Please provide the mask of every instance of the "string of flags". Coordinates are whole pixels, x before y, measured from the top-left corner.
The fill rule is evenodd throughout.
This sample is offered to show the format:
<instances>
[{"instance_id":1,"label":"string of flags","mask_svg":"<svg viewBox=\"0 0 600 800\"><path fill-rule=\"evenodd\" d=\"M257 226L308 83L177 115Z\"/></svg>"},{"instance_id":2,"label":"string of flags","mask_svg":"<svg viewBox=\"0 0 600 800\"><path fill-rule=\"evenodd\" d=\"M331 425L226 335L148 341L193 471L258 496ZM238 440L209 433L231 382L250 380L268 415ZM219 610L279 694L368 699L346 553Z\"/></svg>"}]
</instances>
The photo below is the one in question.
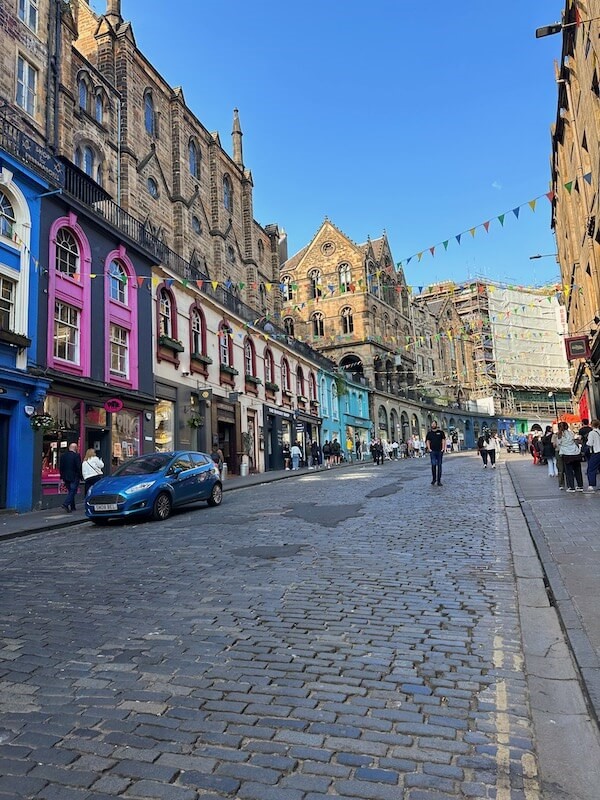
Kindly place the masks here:
<instances>
[{"instance_id":1,"label":"string of flags","mask_svg":"<svg viewBox=\"0 0 600 800\"><path fill-rule=\"evenodd\" d=\"M537 202L545 196L551 204L554 200L555 192L549 191L519 205L512 209L464 230L459 233L425 248L397 262L398 269L408 265L415 257L420 263L424 255L430 254L433 259L439 248L443 247L445 253L454 240L459 246L463 237L469 235L474 238L478 229L482 228L485 232L489 234L490 225L497 220L503 228L507 218L512 214L518 221L521 209L528 207L535 212ZM577 185L577 179L565 182L564 187L569 194ZM592 173L588 172L582 176L586 182L591 185Z\"/></svg>"}]
</instances>

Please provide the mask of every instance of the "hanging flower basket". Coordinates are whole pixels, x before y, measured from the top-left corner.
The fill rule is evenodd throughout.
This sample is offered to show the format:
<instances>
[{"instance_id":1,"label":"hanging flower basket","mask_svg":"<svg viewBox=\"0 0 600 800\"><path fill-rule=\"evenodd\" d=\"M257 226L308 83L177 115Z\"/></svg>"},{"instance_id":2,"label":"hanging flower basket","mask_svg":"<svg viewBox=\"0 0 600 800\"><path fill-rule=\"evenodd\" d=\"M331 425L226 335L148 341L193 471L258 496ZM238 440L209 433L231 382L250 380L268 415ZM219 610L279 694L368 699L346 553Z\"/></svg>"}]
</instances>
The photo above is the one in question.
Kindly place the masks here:
<instances>
[{"instance_id":1,"label":"hanging flower basket","mask_svg":"<svg viewBox=\"0 0 600 800\"><path fill-rule=\"evenodd\" d=\"M203 427L205 422L204 417L196 416L191 416L187 421L188 426L193 429L197 429Z\"/></svg>"},{"instance_id":2,"label":"hanging flower basket","mask_svg":"<svg viewBox=\"0 0 600 800\"><path fill-rule=\"evenodd\" d=\"M30 424L33 430L46 430L51 428L55 426L55 422L52 416L48 414L45 413L41 414L34 414L30 419Z\"/></svg>"}]
</instances>

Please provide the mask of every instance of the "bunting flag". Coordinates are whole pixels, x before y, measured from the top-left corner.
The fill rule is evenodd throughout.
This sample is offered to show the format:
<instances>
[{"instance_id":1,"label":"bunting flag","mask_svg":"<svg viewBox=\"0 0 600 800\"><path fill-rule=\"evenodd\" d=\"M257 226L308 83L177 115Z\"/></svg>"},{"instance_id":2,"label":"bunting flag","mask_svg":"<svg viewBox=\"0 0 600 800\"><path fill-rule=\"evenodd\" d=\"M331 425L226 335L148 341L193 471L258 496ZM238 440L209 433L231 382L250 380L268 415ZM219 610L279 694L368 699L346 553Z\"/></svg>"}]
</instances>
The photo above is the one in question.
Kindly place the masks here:
<instances>
[{"instance_id":1,"label":"bunting flag","mask_svg":"<svg viewBox=\"0 0 600 800\"><path fill-rule=\"evenodd\" d=\"M555 192L549 191L530 200L514 208L509 212L500 213L496 218L502 228L504 226L507 214L511 212L518 221L522 207L528 206L535 213L537 201L542 197L546 197L551 204L554 200L555 196ZM424 254L428 251L433 258L436 249L439 245L443 245L445 252L448 248L450 239L445 239L397 262L397 269L407 266L415 256L420 262ZM478 225L470 227L453 237L460 246L463 234L469 232L474 239L477 228L482 227L488 234L492 220L488 220ZM572 180L562 184L570 195L575 184L576 187L576 181ZM583 175L583 179L590 185L592 181L592 173L589 172Z\"/></svg>"}]
</instances>

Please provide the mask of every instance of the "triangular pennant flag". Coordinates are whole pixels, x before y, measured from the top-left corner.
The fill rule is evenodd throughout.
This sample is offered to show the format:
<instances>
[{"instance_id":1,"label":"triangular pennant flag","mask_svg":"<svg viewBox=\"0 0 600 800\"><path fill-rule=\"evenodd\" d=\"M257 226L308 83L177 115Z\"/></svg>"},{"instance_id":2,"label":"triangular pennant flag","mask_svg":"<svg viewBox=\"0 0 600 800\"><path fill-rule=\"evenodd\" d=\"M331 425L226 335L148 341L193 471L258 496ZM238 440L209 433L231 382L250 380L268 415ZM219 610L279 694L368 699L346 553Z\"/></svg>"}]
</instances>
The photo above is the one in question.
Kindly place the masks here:
<instances>
[{"instance_id":1,"label":"triangular pennant flag","mask_svg":"<svg viewBox=\"0 0 600 800\"><path fill-rule=\"evenodd\" d=\"M457 234L455 238L456 238L458 244L460 245L461 241L461 238L462 234Z\"/></svg>"},{"instance_id":2,"label":"triangular pennant flag","mask_svg":"<svg viewBox=\"0 0 600 800\"><path fill-rule=\"evenodd\" d=\"M137 276L137 283L140 288L141 288L145 279L144 276Z\"/></svg>"},{"instance_id":3,"label":"triangular pennant flag","mask_svg":"<svg viewBox=\"0 0 600 800\"><path fill-rule=\"evenodd\" d=\"M584 180L589 184L591 184L592 174L591 172L588 173L583 175Z\"/></svg>"},{"instance_id":4,"label":"triangular pennant flag","mask_svg":"<svg viewBox=\"0 0 600 800\"><path fill-rule=\"evenodd\" d=\"M80 282L81 277L80 273L76 272L71 276L76 282ZM97 276L95 275L90 275L91 278L95 278Z\"/></svg>"},{"instance_id":5,"label":"triangular pennant flag","mask_svg":"<svg viewBox=\"0 0 600 800\"><path fill-rule=\"evenodd\" d=\"M529 201L528 205L529 205L532 211L535 212L536 203L536 199L532 199L534 200Z\"/></svg>"},{"instance_id":6,"label":"triangular pennant flag","mask_svg":"<svg viewBox=\"0 0 600 800\"><path fill-rule=\"evenodd\" d=\"M471 228L470 231L471 236L474 238L475 236L475 228Z\"/></svg>"},{"instance_id":7,"label":"triangular pennant flag","mask_svg":"<svg viewBox=\"0 0 600 800\"><path fill-rule=\"evenodd\" d=\"M202 289L203 287L204 280L200 279L195 281L199 289Z\"/></svg>"},{"instance_id":8,"label":"triangular pennant flag","mask_svg":"<svg viewBox=\"0 0 600 800\"><path fill-rule=\"evenodd\" d=\"M568 183L564 184L565 190L566 188L570 195L571 194L573 186L573 181L569 181Z\"/></svg>"},{"instance_id":9,"label":"triangular pennant flag","mask_svg":"<svg viewBox=\"0 0 600 800\"><path fill-rule=\"evenodd\" d=\"M483 226L486 232L489 232L490 221L487 221L483 223Z\"/></svg>"},{"instance_id":10,"label":"triangular pennant flag","mask_svg":"<svg viewBox=\"0 0 600 800\"><path fill-rule=\"evenodd\" d=\"M435 246L431 247L430 246L429 250L433 258L435 254Z\"/></svg>"},{"instance_id":11,"label":"triangular pennant flag","mask_svg":"<svg viewBox=\"0 0 600 800\"><path fill-rule=\"evenodd\" d=\"M504 219L505 215L503 214L499 216L497 218L502 226L504 225Z\"/></svg>"},{"instance_id":12,"label":"triangular pennant flag","mask_svg":"<svg viewBox=\"0 0 600 800\"><path fill-rule=\"evenodd\" d=\"M520 207L517 207L513 209L512 212L518 220L520 209Z\"/></svg>"},{"instance_id":13,"label":"triangular pennant flag","mask_svg":"<svg viewBox=\"0 0 600 800\"><path fill-rule=\"evenodd\" d=\"M408 267L408 265L412 259L414 257L412 256L408 258L406 263L407 265Z\"/></svg>"},{"instance_id":14,"label":"triangular pennant flag","mask_svg":"<svg viewBox=\"0 0 600 800\"><path fill-rule=\"evenodd\" d=\"M419 286L418 289L419 294L422 293L423 289L423 286Z\"/></svg>"},{"instance_id":15,"label":"triangular pennant flag","mask_svg":"<svg viewBox=\"0 0 600 800\"><path fill-rule=\"evenodd\" d=\"M218 287L219 283L218 281L212 281L211 283L214 291L215 289L215 292Z\"/></svg>"},{"instance_id":16,"label":"triangular pennant flag","mask_svg":"<svg viewBox=\"0 0 600 800\"><path fill-rule=\"evenodd\" d=\"M448 240L447 240L443 242L444 250L447 250L449 242Z\"/></svg>"},{"instance_id":17,"label":"triangular pennant flag","mask_svg":"<svg viewBox=\"0 0 600 800\"><path fill-rule=\"evenodd\" d=\"M182 284L184 288L187 288L188 284L189 286L189 281L186 279L182 279Z\"/></svg>"},{"instance_id":18,"label":"triangular pennant flag","mask_svg":"<svg viewBox=\"0 0 600 800\"><path fill-rule=\"evenodd\" d=\"M547 195L545 195L550 202L553 202L555 195L556 194L552 191L549 192L545 194Z\"/></svg>"},{"instance_id":19,"label":"triangular pennant flag","mask_svg":"<svg viewBox=\"0 0 600 800\"><path fill-rule=\"evenodd\" d=\"M417 254L418 260L420 263L421 258L422 260L423 252L421 252Z\"/></svg>"},{"instance_id":20,"label":"triangular pennant flag","mask_svg":"<svg viewBox=\"0 0 600 800\"><path fill-rule=\"evenodd\" d=\"M171 288L175 282L174 279L166 279L164 282L166 287L169 288Z\"/></svg>"}]
</instances>

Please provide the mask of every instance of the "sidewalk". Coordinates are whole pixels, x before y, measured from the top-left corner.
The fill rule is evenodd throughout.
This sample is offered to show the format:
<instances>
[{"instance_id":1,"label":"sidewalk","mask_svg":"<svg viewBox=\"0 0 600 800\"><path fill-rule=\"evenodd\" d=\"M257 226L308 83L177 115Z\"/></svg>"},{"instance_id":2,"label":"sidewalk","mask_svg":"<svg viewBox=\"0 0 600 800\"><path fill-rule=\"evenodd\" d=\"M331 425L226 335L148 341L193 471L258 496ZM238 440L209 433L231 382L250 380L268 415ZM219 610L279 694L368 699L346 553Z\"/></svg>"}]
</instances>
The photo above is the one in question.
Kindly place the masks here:
<instances>
[{"instance_id":1,"label":"sidewalk","mask_svg":"<svg viewBox=\"0 0 600 800\"><path fill-rule=\"evenodd\" d=\"M530 456L506 455L504 459L544 571L550 602L556 609L567 640L579 669L591 711L598 722L600 718L600 573L600 492L592 494L582 493L569 494L558 490L556 479L548 477L546 466L533 466Z\"/></svg>"}]
</instances>

